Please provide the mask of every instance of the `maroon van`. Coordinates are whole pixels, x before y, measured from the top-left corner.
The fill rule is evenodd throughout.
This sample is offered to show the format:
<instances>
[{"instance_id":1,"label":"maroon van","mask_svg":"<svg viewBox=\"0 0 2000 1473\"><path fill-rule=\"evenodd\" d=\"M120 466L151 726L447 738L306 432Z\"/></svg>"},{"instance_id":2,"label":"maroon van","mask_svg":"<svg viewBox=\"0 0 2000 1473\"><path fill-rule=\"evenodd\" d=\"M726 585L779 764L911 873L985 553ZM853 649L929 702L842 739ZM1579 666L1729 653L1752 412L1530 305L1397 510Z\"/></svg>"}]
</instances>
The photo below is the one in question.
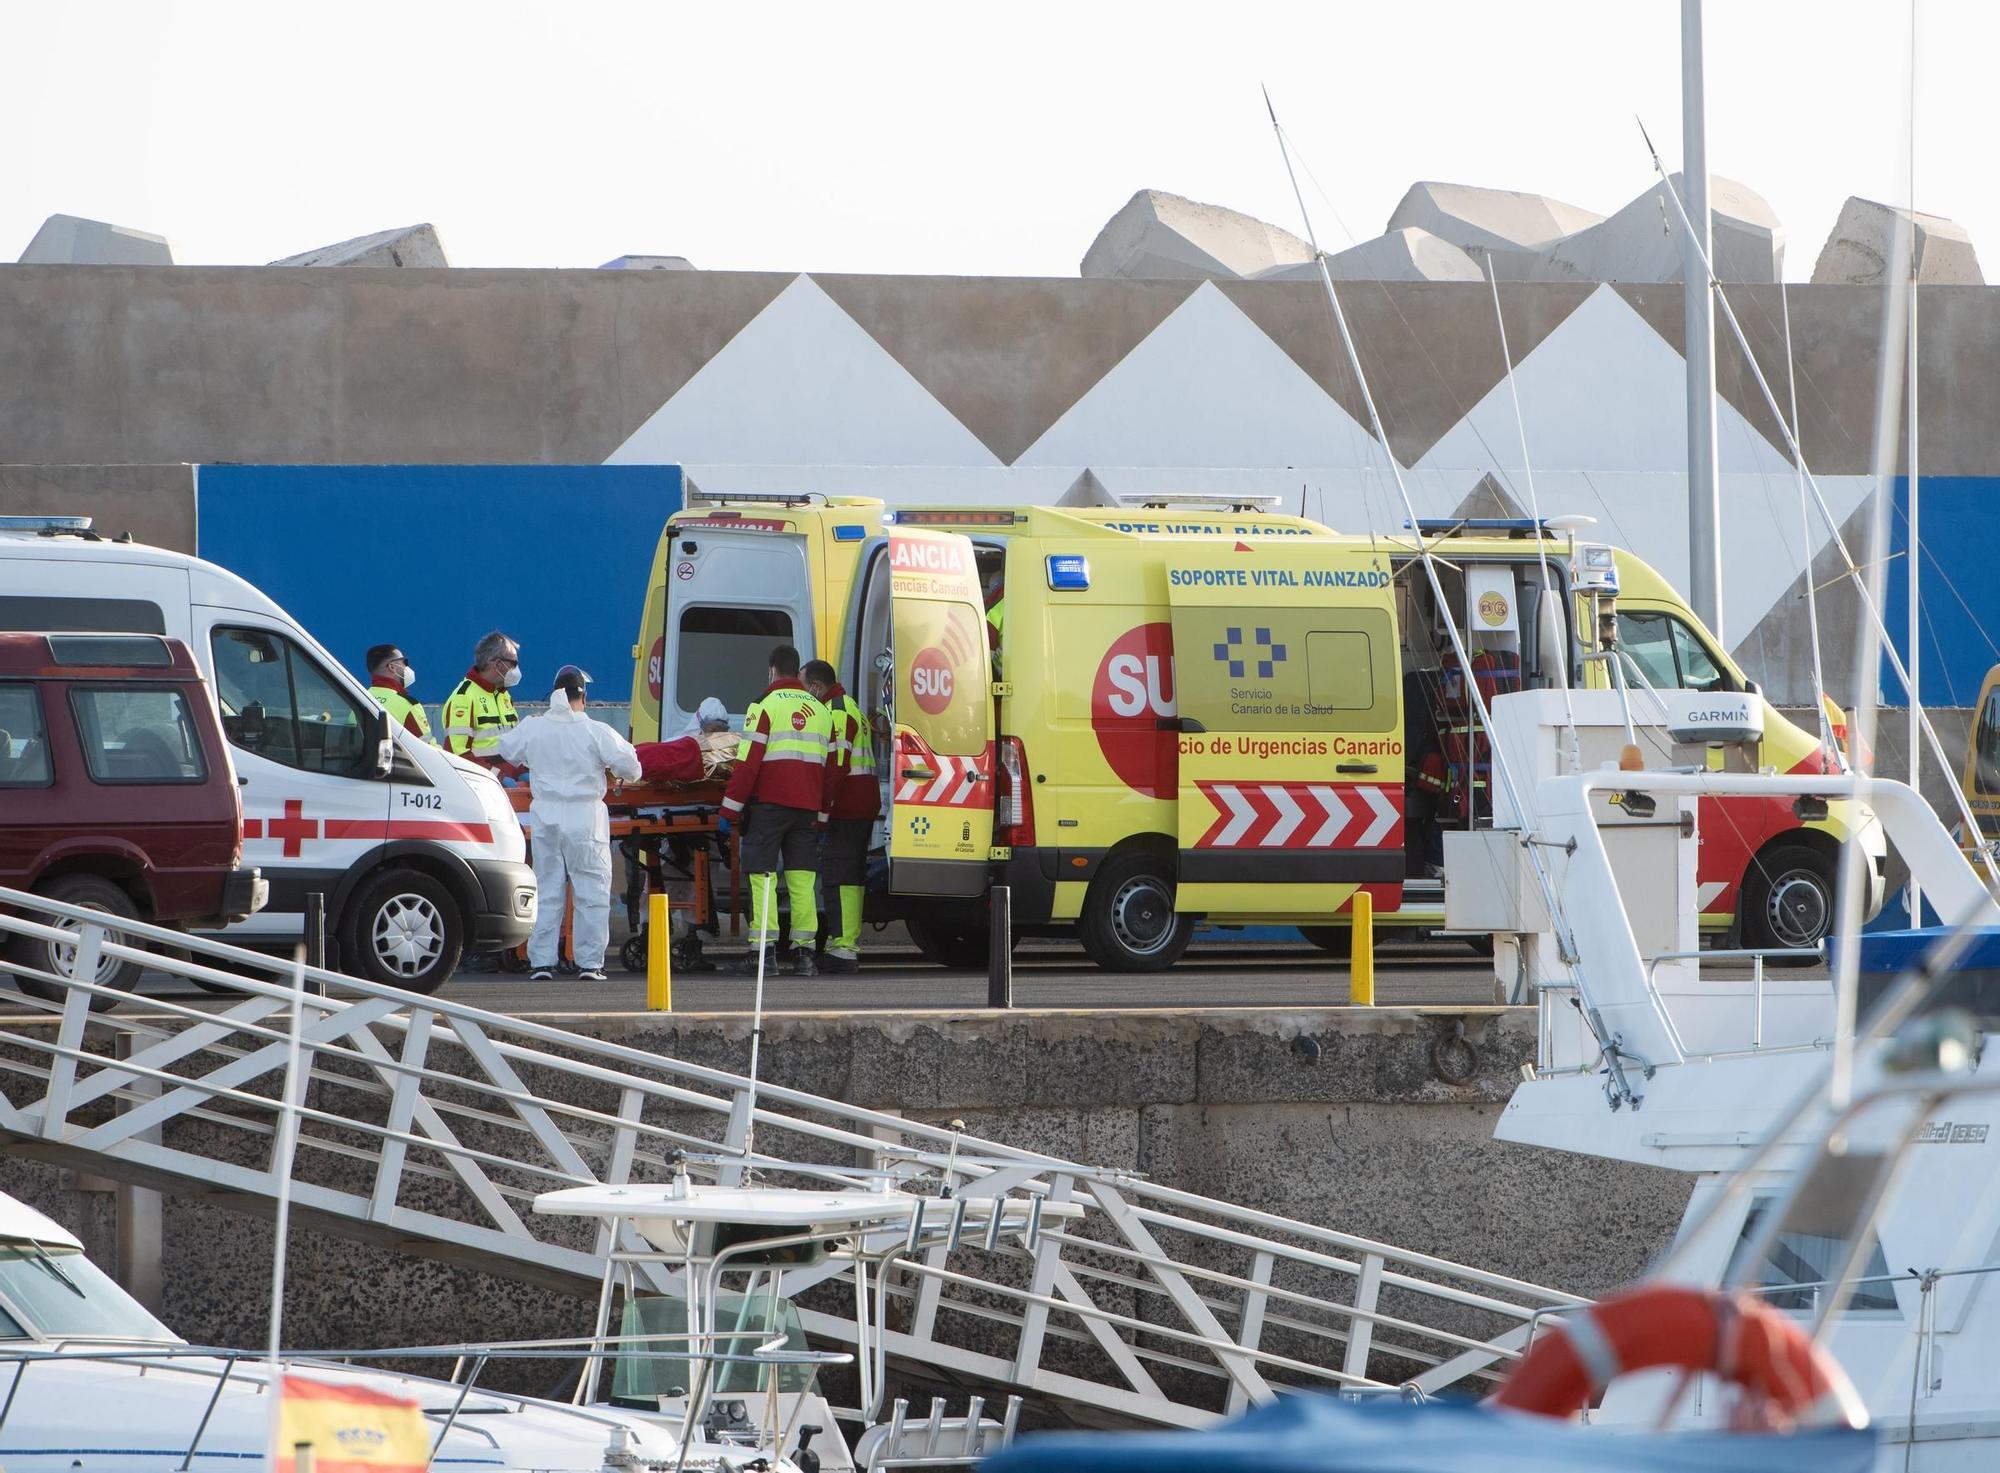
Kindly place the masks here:
<instances>
[{"instance_id":1,"label":"maroon van","mask_svg":"<svg viewBox=\"0 0 2000 1473\"><path fill-rule=\"evenodd\" d=\"M0 633L0 884L80 907L181 929L214 928L246 917L262 906L269 889L256 870L242 868L242 809L236 776L201 674L183 642L154 635ZM20 966L67 976L75 948L16 936L7 957ZM106 958L95 980L128 991L142 970L135 962ZM58 1001L63 990L50 982L15 974L17 985L34 996Z\"/></svg>"}]
</instances>

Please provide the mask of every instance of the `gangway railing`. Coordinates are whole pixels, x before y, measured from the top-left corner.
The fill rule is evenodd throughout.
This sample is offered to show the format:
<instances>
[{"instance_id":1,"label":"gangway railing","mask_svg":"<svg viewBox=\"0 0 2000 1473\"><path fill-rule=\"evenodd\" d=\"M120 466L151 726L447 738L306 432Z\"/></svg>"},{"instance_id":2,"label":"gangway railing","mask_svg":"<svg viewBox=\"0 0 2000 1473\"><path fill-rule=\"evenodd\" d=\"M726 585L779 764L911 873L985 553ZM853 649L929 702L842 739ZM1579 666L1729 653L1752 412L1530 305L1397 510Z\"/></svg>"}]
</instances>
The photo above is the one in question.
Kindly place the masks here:
<instances>
[{"instance_id":1,"label":"gangway railing","mask_svg":"<svg viewBox=\"0 0 2000 1473\"><path fill-rule=\"evenodd\" d=\"M678 1161L721 1182L809 1185L898 1178L906 1189L958 1200L1014 1195L1082 1208L1027 1233L990 1211L981 1226L934 1236L860 1286L845 1259L786 1272L781 1290L798 1301L804 1330L824 1343L854 1345L854 1295L879 1296L884 1354L925 1371L1161 1425L1197 1426L1294 1386L1435 1391L1502 1375L1538 1316L1586 1300L1503 1275L957 1131L634 1048L0 888L0 944L18 935L74 946L65 976L0 962L51 996L0 1014L0 1135L10 1151L177 1193L265 1201L278 1194L276 1127L295 997L305 1077L290 1200L314 1226L577 1291L598 1283L608 1256L634 1248L604 1225L534 1215L531 1198L558 1186L669 1180ZM151 972L229 995L129 999L93 981L101 959L140 960ZM965 1221L942 1201L933 1223Z\"/></svg>"}]
</instances>

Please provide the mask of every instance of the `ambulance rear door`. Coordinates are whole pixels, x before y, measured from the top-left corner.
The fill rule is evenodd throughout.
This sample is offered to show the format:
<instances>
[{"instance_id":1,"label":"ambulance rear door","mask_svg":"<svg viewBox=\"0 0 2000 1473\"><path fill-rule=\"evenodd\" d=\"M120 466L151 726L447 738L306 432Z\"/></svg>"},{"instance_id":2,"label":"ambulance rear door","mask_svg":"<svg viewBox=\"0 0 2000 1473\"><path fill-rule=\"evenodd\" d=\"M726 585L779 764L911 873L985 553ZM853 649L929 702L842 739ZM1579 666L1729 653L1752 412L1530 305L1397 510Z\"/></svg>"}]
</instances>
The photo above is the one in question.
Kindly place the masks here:
<instances>
[{"instance_id":1,"label":"ambulance rear door","mask_svg":"<svg viewBox=\"0 0 2000 1473\"><path fill-rule=\"evenodd\" d=\"M792 644L806 660L818 655L807 539L781 515L717 511L678 518L669 530L672 544L662 556L663 577L642 630L646 687L633 716L634 740L670 739L688 732L703 698L718 697L737 722L765 688L768 656L774 645ZM647 706L657 713L657 727L647 717Z\"/></svg>"},{"instance_id":2,"label":"ambulance rear door","mask_svg":"<svg viewBox=\"0 0 2000 1473\"><path fill-rule=\"evenodd\" d=\"M869 561L853 660L864 684L857 694L877 734L878 771L885 772L890 890L896 894L972 897L987 890L993 829L995 720L987 628L973 545L964 535L897 527Z\"/></svg>"},{"instance_id":3,"label":"ambulance rear door","mask_svg":"<svg viewBox=\"0 0 2000 1473\"><path fill-rule=\"evenodd\" d=\"M1225 916L1325 918L1347 907L1359 886L1368 886L1379 909L1399 906L1404 868L1403 799L1404 759L1399 652L1388 561L1365 548L1285 545L1276 539L1190 544L1169 555L1168 580L1178 696L1178 910Z\"/></svg>"}]
</instances>

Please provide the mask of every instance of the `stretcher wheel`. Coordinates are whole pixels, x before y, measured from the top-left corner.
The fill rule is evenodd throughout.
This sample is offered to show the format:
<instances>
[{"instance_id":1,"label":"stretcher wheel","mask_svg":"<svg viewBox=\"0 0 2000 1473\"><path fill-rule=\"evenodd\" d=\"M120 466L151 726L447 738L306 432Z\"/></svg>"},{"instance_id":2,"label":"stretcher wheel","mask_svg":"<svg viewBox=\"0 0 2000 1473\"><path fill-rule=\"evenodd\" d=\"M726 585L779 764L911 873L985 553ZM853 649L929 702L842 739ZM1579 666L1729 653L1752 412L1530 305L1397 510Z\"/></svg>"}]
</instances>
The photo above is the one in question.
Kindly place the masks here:
<instances>
[{"instance_id":1,"label":"stretcher wheel","mask_svg":"<svg viewBox=\"0 0 2000 1473\"><path fill-rule=\"evenodd\" d=\"M643 928L627 938L620 949L620 962L627 972L644 973L647 967L647 955L648 945L646 932Z\"/></svg>"},{"instance_id":2,"label":"stretcher wheel","mask_svg":"<svg viewBox=\"0 0 2000 1473\"><path fill-rule=\"evenodd\" d=\"M506 974L521 975L528 973L530 968L524 952L519 947L499 953L496 959L499 971Z\"/></svg>"}]
</instances>

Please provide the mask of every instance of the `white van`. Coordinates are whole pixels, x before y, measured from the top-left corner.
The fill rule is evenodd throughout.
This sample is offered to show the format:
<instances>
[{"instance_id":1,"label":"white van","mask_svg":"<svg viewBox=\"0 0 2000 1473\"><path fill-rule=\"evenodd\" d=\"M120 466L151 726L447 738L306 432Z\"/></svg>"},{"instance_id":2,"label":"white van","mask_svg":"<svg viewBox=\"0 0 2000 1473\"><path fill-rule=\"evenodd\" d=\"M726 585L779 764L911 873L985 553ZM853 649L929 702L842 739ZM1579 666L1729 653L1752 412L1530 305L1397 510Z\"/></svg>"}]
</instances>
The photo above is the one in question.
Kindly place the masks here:
<instances>
[{"instance_id":1,"label":"white van","mask_svg":"<svg viewBox=\"0 0 2000 1473\"><path fill-rule=\"evenodd\" d=\"M482 768L394 729L366 689L275 603L245 580L188 554L99 538L86 518L0 517L0 631L156 632L186 641L208 681L243 789L245 865L260 868L271 889L266 908L228 931L227 939L247 946L298 940L309 893L324 895L328 930L344 970L390 985L430 993L451 975L463 952L508 949L524 940L535 916L536 894L520 824L499 782Z\"/></svg>"}]
</instances>

